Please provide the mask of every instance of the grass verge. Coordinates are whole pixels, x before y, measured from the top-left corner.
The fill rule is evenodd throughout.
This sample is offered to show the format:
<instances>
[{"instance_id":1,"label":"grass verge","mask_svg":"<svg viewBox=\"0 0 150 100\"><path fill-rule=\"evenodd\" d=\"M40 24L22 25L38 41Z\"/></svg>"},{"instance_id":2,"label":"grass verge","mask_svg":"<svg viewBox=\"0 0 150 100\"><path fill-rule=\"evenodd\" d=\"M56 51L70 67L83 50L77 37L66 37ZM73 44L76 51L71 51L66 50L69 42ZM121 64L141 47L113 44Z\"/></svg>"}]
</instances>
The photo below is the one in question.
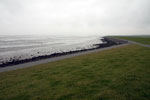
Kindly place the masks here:
<instances>
[{"instance_id":1,"label":"grass verge","mask_svg":"<svg viewBox=\"0 0 150 100\"><path fill-rule=\"evenodd\" d=\"M136 45L130 45L122 47L113 49L80 56L62 60L50 63L44 64L39 65L28 68L20 69L13 71L0 73L0 100L148 100L150 97L150 55L150 49L148 48Z\"/></svg>"},{"instance_id":2,"label":"grass verge","mask_svg":"<svg viewBox=\"0 0 150 100\"><path fill-rule=\"evenodd\" d=\"M146 37L138 36L115 36L115 38L126 39L124 40L129 40L137 42L144 44L150 45L150 37Z\"/></svg>"}]
</instances>

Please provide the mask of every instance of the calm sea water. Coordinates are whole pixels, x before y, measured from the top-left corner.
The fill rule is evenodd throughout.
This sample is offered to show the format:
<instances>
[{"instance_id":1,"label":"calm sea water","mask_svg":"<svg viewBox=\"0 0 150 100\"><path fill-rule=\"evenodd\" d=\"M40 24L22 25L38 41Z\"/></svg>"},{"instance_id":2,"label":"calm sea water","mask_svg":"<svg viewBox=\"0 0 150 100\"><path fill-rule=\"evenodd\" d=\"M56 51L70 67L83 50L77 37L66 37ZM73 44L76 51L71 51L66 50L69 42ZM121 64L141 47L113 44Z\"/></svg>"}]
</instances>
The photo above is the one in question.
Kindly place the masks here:
<instances>
[{"instance_id":1,"label":"calm sea water","mask_svg":"<svg viewBox=\"0 0 150 100\"><path fill-rule=\"evenodd\" d=\"M79 50L87 48L95 48L94 44L102 43L101 38L100 36L88 36L84 37L78 36L0 36L0 65L3 61L5 62L12 61L10 60L17 59L25 59L33 57L36 57L42 55L47 55L55 53L62 52L70 51Z\"/></svg>"}]
</instances>

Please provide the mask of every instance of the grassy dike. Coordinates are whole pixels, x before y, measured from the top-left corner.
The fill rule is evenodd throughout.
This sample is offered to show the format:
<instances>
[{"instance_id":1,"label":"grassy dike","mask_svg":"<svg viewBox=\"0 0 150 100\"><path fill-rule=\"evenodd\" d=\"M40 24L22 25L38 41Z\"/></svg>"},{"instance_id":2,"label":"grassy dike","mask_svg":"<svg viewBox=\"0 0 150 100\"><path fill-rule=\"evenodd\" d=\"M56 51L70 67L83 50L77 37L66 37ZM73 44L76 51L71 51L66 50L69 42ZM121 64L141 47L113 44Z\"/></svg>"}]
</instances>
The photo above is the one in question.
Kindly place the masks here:
<instances>
[{"instance_id":1,"label":"grassy dike","mask_svg":"<svg viewBox=\"0 0 150 100\"><path fill-rule=\"evenodd\" d=\"M0 73L0 100L148 100L150 97L150 49L148 48L136 45L129 45L124 47L116 48L100 52L97 52L67 59L54 62L31 67L29 68L20 69L13 71Z\"/></svg>"},{"instance_id":2,"label":"grassy dike","mask_svg":"<svg viewBox=\"0 0 150 100\"><path fill-rule=\"evenodd\" d=\"M145 37L139 36L115 36L115 38L126 39L124 40L129 40L137 42L148 45L150 45L150 36Z\"/></svg>"}]
</instances>

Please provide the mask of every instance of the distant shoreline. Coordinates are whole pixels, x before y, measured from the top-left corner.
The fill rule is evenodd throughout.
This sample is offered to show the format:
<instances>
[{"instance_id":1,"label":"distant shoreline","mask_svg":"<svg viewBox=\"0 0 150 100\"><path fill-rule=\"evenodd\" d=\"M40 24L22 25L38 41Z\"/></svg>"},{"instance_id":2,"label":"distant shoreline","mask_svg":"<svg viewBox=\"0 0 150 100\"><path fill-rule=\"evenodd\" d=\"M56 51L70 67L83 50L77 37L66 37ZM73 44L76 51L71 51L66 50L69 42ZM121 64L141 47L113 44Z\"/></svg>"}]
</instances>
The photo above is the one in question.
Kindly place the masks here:
<instances>
[{"instance_id":1,"label":"distant shoreline","mask_svg":"<svg viewBox=\"0 0 150 100\"><path fill-rule=\"evenodd\" d=\"M14 65L17 65L30 62L41 60L55 57L59 57L60 56L72 54L80 52L88 51L98 49L112 46L117 45L128 43L127 41L116 39L108 37L103 37L103 39L100 39L104 42L101 44L94 44L98 47L94 48L86 49L71 51L59 53L55 53L48 55L44 55L36 57L34 57L26 59L21 60L19 59L8 62L3 62L5 63L0 64L0 68Z\"/></svg>"}]
</instances>

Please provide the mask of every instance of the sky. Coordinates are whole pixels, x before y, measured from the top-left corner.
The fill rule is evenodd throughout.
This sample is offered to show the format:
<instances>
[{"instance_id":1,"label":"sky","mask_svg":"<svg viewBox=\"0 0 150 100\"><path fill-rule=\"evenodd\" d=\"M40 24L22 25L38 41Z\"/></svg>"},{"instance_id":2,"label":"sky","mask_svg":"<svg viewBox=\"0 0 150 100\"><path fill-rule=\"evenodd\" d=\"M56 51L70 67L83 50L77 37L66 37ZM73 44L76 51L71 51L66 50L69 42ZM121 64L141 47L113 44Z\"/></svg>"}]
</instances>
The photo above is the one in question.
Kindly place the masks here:
<instances>
[{"instance_id":1,"label":"sky","mask_svg":"<svg viewBox=\"0 0 150 100\"><path fill-rule=\"evenodd\" d=\"M150 35L150 0L0 0L0 35L146 35Z\"/></svg>"}]
</instances>

